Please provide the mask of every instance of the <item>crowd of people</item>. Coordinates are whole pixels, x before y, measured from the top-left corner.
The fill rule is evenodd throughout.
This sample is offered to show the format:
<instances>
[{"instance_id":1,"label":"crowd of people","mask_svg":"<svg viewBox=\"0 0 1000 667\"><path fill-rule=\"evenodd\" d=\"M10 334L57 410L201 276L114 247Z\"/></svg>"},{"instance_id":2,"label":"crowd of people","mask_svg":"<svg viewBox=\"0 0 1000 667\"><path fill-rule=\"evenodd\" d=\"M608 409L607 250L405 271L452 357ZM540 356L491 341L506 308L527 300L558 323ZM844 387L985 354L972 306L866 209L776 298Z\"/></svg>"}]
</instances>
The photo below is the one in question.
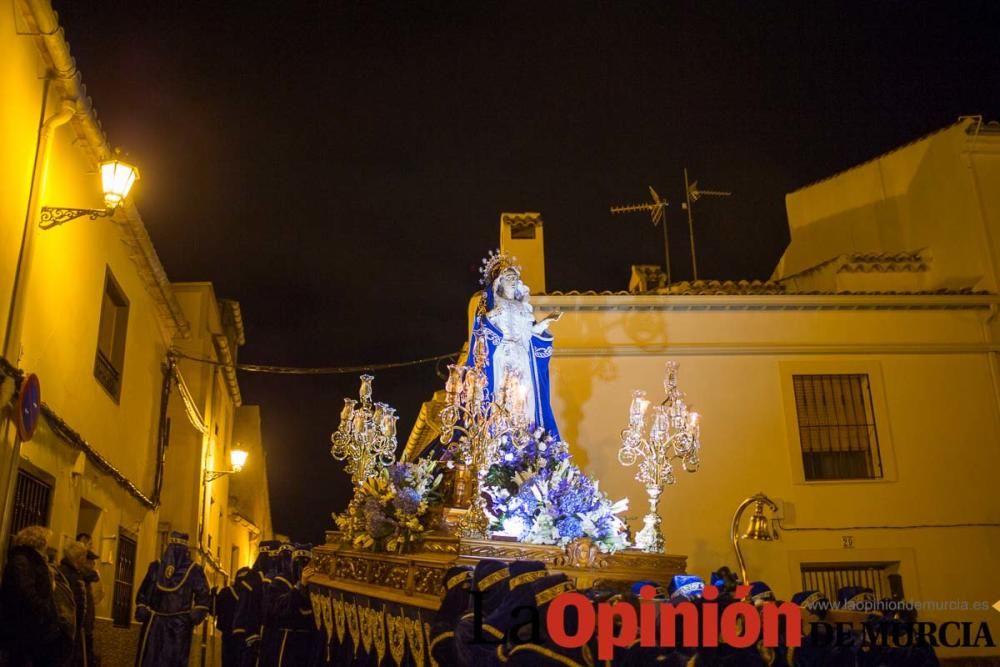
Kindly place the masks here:
<instances>
[{"instance_id":1,"label":"crowd of people","mask_svg":"<svg viewBox=\"0 0 1000 667\"><path fill-rule=\"evenodd\" d=\"M95 606L103 600L104 592L96 566L99 556L91 550L92 543L90 534L82 533L64 547L62 558L57 563L55 550L49 547L51 531L43 526L28 526L14 536L0 586L0 646L5 650L7 663L12 667L32 666L37 667L93 667L101 664L94 652Z\"/></svg>"},{"instance_id":2,"label":"crowd of people","mask_svg":"<svg viewBox=\"0 0 1000 667\"><path fill-rule=\"evenodd\" d=\"M625 591L595 588L578 591L596 607L604 603L622 603L634 606L634 618L641 618L641 607L656 602L656 622L651 625L661 630L662 605L674 606L684 603L695 609L696 623L689 627L679 614L675 617L674 640L670 646L646 645L640 638L614 645L611 660L601 658L598 637L569 648L554 640L546 628L548 608L560 593L576 590L571 581L562 573L549 572L542 562L482 560L475 566L455 566L446 573L444 594L430 630L430 656L437 664L467 667L564 665L570 667L598 664L633 665L659 664L691 667L716 665L885 667L896 665L931 667L939 664L932 646L908 640L897 645L871 645L863 625L906 626L915 620L912 610L896 601L877 601L871 588L844 586L833 601L817 591L797 592L789 602L801 610L802 627L782 627L777 646L762 641L740 648L717 639L705 644L705 623L716 626L710 636L720 637L719 624L727 605L737 604L760 618L768 616L768 606L781 604L769 586L759 580L744 587L726 567L714 572L708 583L695 575L677 575L665 584L641 580ZM570 637L581 631L578 612L570 606L563 628ZM623 633L619 617L610 634ZM799 646L788 640L792 633L798 633ZM817 633L810 629L817 624L823 632ZM539 624L525 623L526 619L537 619ZM702 606L711 603L711 612Z\"/></svg>"},{"instance_id":3,"label":"crowd of people","mask_svg":"<svg viewBox=\"0 0 1000 667\"><path fill-rule=\"evenodd\" d=\"M310 664L314 653L322 649L303 575L311 556L311 545L296 545L272 541L263 542L255 565L237 571L231 584L219 590L210 590L202 567L192 560L187 535L172 532L162 558L151 563L136 593L135 618L141 625L135 659L135 667L184 667L189 664L193 630L211 614L222 635L222 667L289 667ZM100 667L101 661L94 649L95 607L104 599L104 591L96 566L99 556L91 550L91 536L83 532L64 546L61 558L49 544L53 533L43 526L28 526L14 535L0 584L0 665L11 667Z\"/></svg>"},{"instance_id":4,"label":"crowd of people","mask_svg":"<svg viewBox=\"0 0 1000 667\"><path fill-rule=\"evenodd\" d=\"M222 667L300 667L329 664L373 664L375 658L353 633L334 633L325 612L317 618L317 593L308 589L312 545L262 541L254 567L237 570L230 585L210 591L203 569L191 559L187 535L173 532L161 560L151 563L136 596L135 618L142 624L135 658L136 667L186 667L190 658L193 629L211 615L222 637ZM591 642L569 649L552 640L545 628L546 609L560 593L575 590L567 575L548 571L543 562L482 560L474 566L454 566L445 575L441 603L426 629L428 658L437 665L591 665L598 650ZM0 586L0 639L11 667L88 667L101 664L94 650L94 609L104 595L89 535L82 534L65 546L60 560L49 546L50 530L33 525L15 534ZM801 645L730 647L643 646L640 641L614 647L613 664L740 665L937 665L933 648L925 646L885 647L864 646L864 634L844 641L808 635L804 627ZM723 567L707 584L697 576L679 575L665 584L637 582L631 591L591 589L578 591L595 604L624 601L639 610L655 590L655 601L666 604L711 602L720 609L731 603L751 604L763 615L767 606L778 603L772 590L760 581L744 587ZM833 603L815 590L798 593L790 601L802 609L802 618L820 622L836 609L862 602L868 623L909 623L916 619L901 613L899 604L880 607L869 589L846 587ZM526 617L538 618L541 627L523 623ZM677 625L677 637L682 638L686 627Z\"/></svg>"}]
</instances>

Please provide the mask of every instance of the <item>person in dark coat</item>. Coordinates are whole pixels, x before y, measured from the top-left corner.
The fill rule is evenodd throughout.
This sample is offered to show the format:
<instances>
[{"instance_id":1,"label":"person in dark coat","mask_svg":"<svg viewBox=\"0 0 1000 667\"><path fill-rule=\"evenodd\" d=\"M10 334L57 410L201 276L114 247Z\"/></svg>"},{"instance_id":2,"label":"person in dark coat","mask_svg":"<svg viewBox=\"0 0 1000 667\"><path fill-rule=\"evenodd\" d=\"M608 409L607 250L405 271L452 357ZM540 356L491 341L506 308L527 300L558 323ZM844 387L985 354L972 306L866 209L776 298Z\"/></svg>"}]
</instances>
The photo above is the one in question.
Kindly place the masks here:
<instances>
[{"instance_id":1,"label":"person in dark coat","mask_svg":"<svg viewBox=\"0 0 1000 667\"><path fill-rule=\"evenodd\" d=\"M241 649L244 644L244 637L240 634L234 634L234 625L241 593L246 591L243 584L251 572L250 568L244 567L237 570L232 584L223 588L216 593L214 603L214 610L216 627L222 635L222 667L238 667Z\"/></svg>"},{"instance_id":2,"label":"person in dark coat","mask_svg":"<svg viewBox=\"0 0 1000 667\"><path fill-rule=\"evenodd\" d=\"M279 543L272 563L272 567L266 578L263 588L261 614L262 622L259 659L258 667L275 667L280 650L282 635L277 626L277 615L279 611L280 598L290 592L294 585L292 581L293 575L292 557L293 549L291 543Z\"/></svg>"},{"instance_id":3,"label":"person in dark coat","mask_svg":"<svg viewBox=\"0 0 1000 667\"><path fill-rule=\"evenodd\" d=\"M96 566L99 556L91 550L87 543L81 541L88 549L84 566L81 574L85 585L86 599L86 608L83 627L85 647L88 658L88 667L97 667L100 662L94 652L94 629L96 617L96 606L100 601L97 595L103 596L101 592L95 593L95 588L100 591L100 578Z\"/></svg>"},{"instance_id":4,"label":"person in dark coat","mask_svg":"<svg viewBox=\"0 0 1000 667\"><path fill-rule=\"evenodd\" d=\"M66 545L63 557L58 568L72 592L75 604L76 619L72 653L68 665L72 667L87 667L88 661L85 626L87 614L87 585L84 579L84 569L86 565L87 549L82 543L73 541Z\"/></svg>"},{"instance_id":5,"label":"person in dark coat","mask_svg":"<svg viewBox=\"0 0 1000 667\"><path fill-rule=\"evenodd\" d=\"M45 555L51 531L41 526L29 526L16 533L3 573L0 589L0 642L7 649L10 667L34 666L43 667L59 665L63 661L58 649L63 632L59 622L53 595L53 581Z\"/></svg>"},{"instance_id":6,"label":"person in dark coat","mask_svg":"<svg viewBox=\"0 0 1000 667\"><path fill-rule=\"evenodd\" d=\"M282 549L292 558L289 562L284 553L279 556L280 571L266 588L264 624L267 629L261 643L260 667L306 667L317 654L316 645L318 632L314 622L312 605L306 587L302 582L302 572L311 559L311 545L283 545Z\"/></svg>"},{"instance_id":7,"label":"person in dark coat","mask_svg":"<svg viewBox=\"0 0 1000 667\"><path fill-rule=\"evenodd\" d=\"M188 547L188 535L174 532L170 536L168 545L161 560L152 562L137 594L135 618L142 623L135 667L186 667L189 659L193 629L204 620L210 610L211 595L202 566L192 561Z\"/></svg>"},{"instance_id":8,"label":"person in dark coat","mask_svg":"<svg viewBox=\"0 0 1000 667\"><path fill-rule=\"evenodd\" d=\"M242 638L243 644L240 652L239 663L240 667L257 667L263 621L263 600L265 586L269 584L276 571L280 541L269 540L260 542L258 556L251 571L241 583L240 597L235 617L233 634Z\"/></svg>"}]
</instances>

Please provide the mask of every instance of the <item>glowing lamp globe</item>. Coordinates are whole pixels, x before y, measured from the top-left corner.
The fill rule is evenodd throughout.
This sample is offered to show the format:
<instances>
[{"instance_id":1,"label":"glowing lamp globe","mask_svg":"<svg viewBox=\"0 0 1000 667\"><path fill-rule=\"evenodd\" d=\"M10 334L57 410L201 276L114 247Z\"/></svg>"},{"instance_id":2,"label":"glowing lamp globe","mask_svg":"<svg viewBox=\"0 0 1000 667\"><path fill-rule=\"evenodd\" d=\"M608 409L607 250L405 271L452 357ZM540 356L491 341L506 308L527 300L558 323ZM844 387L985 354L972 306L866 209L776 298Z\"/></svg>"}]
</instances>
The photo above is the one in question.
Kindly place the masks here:
<instances>
[{"instance_id":1,"label":"glowing lamp globe","mask_svg":"<svg viewBox=\"0 0 1000 667\"><path fill-rule=\"evenodd\" d=\"M108 209L112 210L118 207L129 193L139 175L137 168L116 158L112 160L104 161L100 165L105 204Z\"/></svg>"},{"instance_id":2,"label":"glowing lamp globe","mask_svg":"<svg viewBox=\"0 0 1000 667\"><path fill-rule=\"evenodd\" d=\"M230 453L230 459L233 472L239 472L244 466L248 457L248 451L241 449L232 449Z\"/></svg>"}]
</instances>

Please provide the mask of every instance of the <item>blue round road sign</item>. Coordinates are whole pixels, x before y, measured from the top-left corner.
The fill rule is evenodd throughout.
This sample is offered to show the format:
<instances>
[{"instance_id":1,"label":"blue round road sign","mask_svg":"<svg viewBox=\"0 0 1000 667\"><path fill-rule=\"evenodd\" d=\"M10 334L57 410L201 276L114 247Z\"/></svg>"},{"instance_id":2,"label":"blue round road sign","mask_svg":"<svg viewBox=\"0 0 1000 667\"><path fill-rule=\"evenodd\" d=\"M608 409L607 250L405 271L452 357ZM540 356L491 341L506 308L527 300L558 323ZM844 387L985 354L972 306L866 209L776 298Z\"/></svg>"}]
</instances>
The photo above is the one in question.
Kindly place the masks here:
<instances>
[{"instance_id":1,"label":"blue round road sign","mask_svg":"<svg viewBox=\"0 0 1000 667\"><path fill-rule=\"evenodd\" d=\"M41 407L41 401L40 384L38 378L35 374L28 374L23 380L18 397L16 415L16 424L21 441L28 441L32 438L38 423Z\"/></svg>"}]
</instances>

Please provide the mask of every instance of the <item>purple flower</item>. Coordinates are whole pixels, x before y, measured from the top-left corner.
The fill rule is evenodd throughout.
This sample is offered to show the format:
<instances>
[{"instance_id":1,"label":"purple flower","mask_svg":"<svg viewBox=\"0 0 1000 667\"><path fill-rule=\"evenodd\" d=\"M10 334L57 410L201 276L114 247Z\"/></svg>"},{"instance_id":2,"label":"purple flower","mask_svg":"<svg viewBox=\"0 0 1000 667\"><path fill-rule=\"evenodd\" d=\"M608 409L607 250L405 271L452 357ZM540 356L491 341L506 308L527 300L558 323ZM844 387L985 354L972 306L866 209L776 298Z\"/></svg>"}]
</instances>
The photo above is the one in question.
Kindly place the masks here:
<instances>
[{"instance_id":1,"label":"purple flower","mask_svg":"<svg viewBox=\"0 0 1000 667\"><path fill-rule=\"evenodd\" d=\"M406 463L394 463L388 467L389 478L392 484L398 487L404 484L407 478L411 476L411 472Z\"/></svg>"},{"instance_id":2,"label":"purple flower","mask_svg":"<svg viewBox=\"0 0 1000 667\"><path fill-rule=\"evenodd\" d=\"M421 501L421 496L414 488L404 488L399 490L393 499L392 503L396 510L405 514L416 514Z\"/></svg>"}]
</instances>

